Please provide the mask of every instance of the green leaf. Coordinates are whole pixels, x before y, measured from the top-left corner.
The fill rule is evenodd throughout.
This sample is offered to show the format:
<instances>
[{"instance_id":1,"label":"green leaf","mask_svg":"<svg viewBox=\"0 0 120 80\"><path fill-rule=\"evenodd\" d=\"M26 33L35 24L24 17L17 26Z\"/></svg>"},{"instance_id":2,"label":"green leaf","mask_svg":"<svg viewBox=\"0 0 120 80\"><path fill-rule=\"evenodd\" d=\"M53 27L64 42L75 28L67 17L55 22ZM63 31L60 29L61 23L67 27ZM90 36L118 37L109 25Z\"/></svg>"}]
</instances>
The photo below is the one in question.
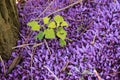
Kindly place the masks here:
<instances>
[{"instance_id":1,"label":"green leaf","mask_svg":"<svg viewBox=\"0 0 120 80\"><path fill-rule=\"evenodd\" d=\"M59 27L57 31L57 35L60 39L64 40L66 38L67 32L61 27L60 28Z\"/></svg>"},{"instance_id":2,"label":"green leaf","mask_svg":"<svg viewBox=\"0 0 120 80\"><path fill-rule=\"evenodd\" d=\"M64 21L64 18L62 16L58 15L57 14L54 18L55 22L57 23L57 27L61 25L59 24Z\"/></svg>"},{"instance_id":3,"label":"green leaf","mask_svg":"<svg viewBox=\"0 0 120 80\"><path fill-rule=\"evenodd\" d=\"M55 28L56 26L54 21L53 21L49 23L48 28Z\"/></svg>"},{"instance_id":4,"label":"green leaf","mask_svg":"<svg viewBox=\"0 0 120 80\"><path fill-rule=\"evenodd\" d=\"M33 31L39 31L40 27L40 26L37 21L30 21L32 22L28 22L27 25L30 26Z\"/></svg>"},{"instance_id":5,"label":"green leaf","mask_svg":"<svg viewBox=\"0 0 120 80\"><path fill-rule=\"evenodd\" d=\"M66 45L66 41L61 39L60 40L60 46L63 47Z\"/></svg>"},{"instance_id":6,"label":"green leaf","mask_svg":"<svg viewBox=\"0 0 120 80\"><path fill-rule=\"evenodd\" d=\"M40 31L35 37L37 39L42 40L44 36L44 32Z\"/></svg>"},{"instance_id":7,"label":"green leaf","mask_svg":"<svg viewBox=\"0 0 120 80\"><path fill-rule=\"evenodd\" d=\"M55 33L53 29L46 29L45 31L44 29L45 38L48 39L54 39L55 37Z\"/></svg>"},{"instance_id":8,"label":"green leaf","mask_svg":"<svg viewBox=\"0 0 120 80\"><path fill-rule=\"evenodd\" d=\"M68 27L68 23L65 21L64 20L61 24L62 28L64 26Z\"/></svg>"},{"instance_id":9,"label":"green leaf","mask_svg":"<svg viewBox=\"0 0 120 80\"><path fill-rule=\"evenodd\" d=\"M48 24L50 19L51 18L45 17L43 19L44 24Z\"/></svg>"}]
</instances>

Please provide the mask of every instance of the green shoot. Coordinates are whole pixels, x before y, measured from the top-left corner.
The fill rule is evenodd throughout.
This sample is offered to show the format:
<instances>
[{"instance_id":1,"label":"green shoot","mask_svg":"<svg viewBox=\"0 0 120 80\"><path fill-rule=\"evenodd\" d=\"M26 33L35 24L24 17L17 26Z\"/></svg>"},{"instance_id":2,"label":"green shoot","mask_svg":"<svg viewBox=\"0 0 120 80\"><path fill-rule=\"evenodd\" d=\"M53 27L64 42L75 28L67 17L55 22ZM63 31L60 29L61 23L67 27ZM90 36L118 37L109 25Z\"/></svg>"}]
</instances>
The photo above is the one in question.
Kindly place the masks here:
<instances>
[{"instance_id":1,"label":"green shoot","mask_svg":"<svg viewBox=\"0 0 120 80\"><path fill-rule=\"evenodd\" d=\"M67 35L67 31L63 28L66 27L68 27L69 26L67 22L66 22L62 16L58 15L57 15L52 18L54 19L50 19L49 17L44 17L43 20L44 25L42 26L44 27L40 27L42 25L39 25L37 21L32 21L27 23L27 25L31 27L31 30L35 31L39 31L39 32L35 37L35 39L37 39L41 40L45 38L46 39L55 39L57 36L60 40L59 43L60 41L60 46L63 47L66 45L66 41L65 40ZM46 27L45 28L44 26L48 26ZM45 31L40 31L43 30ZM40 28L44 28L42 29Z\"/></svg>"}]
</instances>

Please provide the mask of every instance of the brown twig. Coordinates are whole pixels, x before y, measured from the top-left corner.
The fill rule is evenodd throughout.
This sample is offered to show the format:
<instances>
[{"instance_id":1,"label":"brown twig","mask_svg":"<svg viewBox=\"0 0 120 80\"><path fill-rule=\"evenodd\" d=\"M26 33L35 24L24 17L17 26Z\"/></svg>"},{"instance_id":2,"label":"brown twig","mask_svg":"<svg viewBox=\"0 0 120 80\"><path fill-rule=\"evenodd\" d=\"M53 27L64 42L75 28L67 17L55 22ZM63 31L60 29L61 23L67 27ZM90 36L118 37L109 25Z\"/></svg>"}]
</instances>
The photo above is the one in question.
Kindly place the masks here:
<instances>
[{"instance_id":1,"label":"brown twig","mask_svg":"<svg viewBox=\"0 0 120 80\"><path fill-rule=\"evenodd\" d=\"M81 22L83 20L77 20L70 18L66 18L69 20L77 22Z\"/></svg>"},{"instance_id":2,"label":"brown twig","mask_svg":"<svg viewBox=\"0 0 120 80\"><path fill-rule=\"evenodd\" d=\"M94 71L94 72L98 79L98 80L102 80L102 79L96 70L95 68Z\"/></svg>"},{"instance_id":3,"label":"brown twig","mask_svg":"<svg viewBox=\"0 0 120 80\"><path fill-rule=\"evenodd\" d=\"M67 38L65 39L71 42L74 40Z\"/></svg>"},{"instance_id":4,"label":"brown twig","mask_svg":"<svg viewBox=\"0 0 120 80\"><path fill-rule=\"evenodd\" d=\"M51 54L51 53L50 49L46 40L44 38L44 42L50 54Z\"/></svg>"},{"instance_id":5,"label":"brown twig","mask_svg":"<svg viewBox=\"0 0 120 80\"><path fill-rule=\"evenodd\" d=\"M50 7L54 2L54 0L45 8L45 10L35 19L31 19L34 20L38 20L38 18L40 18Z\"/></svg>"},{"instance_id":6,"label":"brown twig","mask_svg":"<svg viewBox=\"0 0 120 80\"><path fill-rule=\"evenodd\" d=\"M31 70L31 80L33 80L33 73L32 75L33 68L32 70L34 56L36 49L36 47L32 47L31 60L30 64Z\"/></svg>"},{"instance_id":7,"label":"brown twig","mask_svg":"<svg viewBox=\"0 0 120 80\"><path fill-rule=\"evenodd\" d=\"M114 74L120 74L120 72L112 72L114 73L110 73L109 75Z\"/></svg>"},{"instance_id":8,"label":"brown twig","mask_svg":"<svg viewBox=\"0 0 120 80\"><path fill-rule=\"evenodd\" d=\"M92 42L90 43L93 45L94 45L96 37L96 34L95 34Z\"/></svg>"},{"instance_id":9,"label":"brown twig","mask_svg":"<svg viewBox=\"0 0 120 80\"><path fill-rule=\"evenodd\" d=\"M48 15L49 16L58 12L62 11L71 7L77 4L82 2L82 0L80 0L76 1L76 2L69 5L63 8L59 9L56 11Z\"/></svg>"},{"instance_id":10,"label":"brown twig","mask_svg":"<svg viewBox=\"0 0 120 80\"><path fill-rule=\"evenodd\" d=\"M4 73L5 76L6 74L6 70L4 62L0 54L0 59L3 67Z\"/></svg>"},{"instance_id":11,"label":"brown twig","mask_svg":"<svg viewBox=\"0 0 120 80\"><path fill-rule=\"evenodd\" d=\"M32 69L34 56L36 49L36 47L41 45L42 43L37 44L39 43L34 43L33 47L32 47L31 60L30 64L31 70L31 80L33 80Z\"/></svg>"},{"instance_id":12,"label":"brown twig","mask_svg":"<svg viewBox=\"0 0 120 80\"><path fill-rule=\"evenodd\" d=\"M43 10L43 12L37 17L40 17L49 9L52 4L53 4L54 0ZM37 13L38 12L34 12L27 14L28 15L29 15ZM35 8L37 8L36 6ZM49 1L48 2L49 4Z\"/></svg>"},{"instance_id":13,"label":"brown twig","mask_svg":"<svg viewBox=\"0 0 120 80\"><path fill-rule=\"evenodd\" d=\"M89 25L85 28L79 36L80 37L86 32L91 25L92 25L93 21L91 21Z\"/></svg>"},{"instance_id":14,"label":"brown twig","mask_svg":"<svg viewBox=\"0 0 120 80\"><path fill-rule=\"evenodd\" d=\"M51 73L53 77L55 77L56 80L59 80L57 76L46 66L43 67L45 68Z\"/></svg>"},{"instance_id":15,"label":"brown twig","mask_svg":"<svg viewBox=\"0 0 120 80\"><path fill-rule=\"evenodd\" d=\"M71 7L77 4L82 2L82 0L79 0L63 8L57 10L53 12L46 16L49 16L58 12L62 11ZM41 18L37 17L36 19L32 19L35 20L41 20Z\"/></svg>"},{"instance_id":16,"label":"brown twig","mask_svg":"<svg viewBox=\"0 0 120 80\"><path fill-rule=\"evenodd\" d=\"M15 58L9 66L9 68L7 74L9 74L16 66L17 65L18 65L22 58L22 55L19 55L16 57Z\"/></svg>"},{"instance_id":17,"label":"brown twig","mask_svg":"<svg viewBox=\"0 0 120 80\"><path fill-rule=\"evenodd\" d=\"M19 45L11 48L13 49L25 47L33 44L21 44L23 45Z\"/></svg>"},{"instance_id":18,"label":"brown twig","mask_svg":"<svg viewBox=\"0 0 120 80\"><path fill-rule=\"evenodd\" d=\"M24 44L17 46L11 48L13 49L20 48L33 45L33 47L36 47L42 45L44 43L34 43L32 44Z\"/></svg>"},{"instance_id":19,"label":"brown twig","mask_svg":"<svg viewBox=\"0 0 120 80\"><path fill-rule=\"evenodd\" d=\"M37 47L43 44L44 43L36 43L32 46L34 47L32 48Z\"/></svg>"},{"instance_id":20,"label":"brown twig","mask_svg":"<svg viewBox=\"0 0 120 80\"><path fill-rule=\"evenodd\" d=\"M41 17L41 15L43 15L47 10L54 2L54 0L46 7L46 9L37 17Z\"/></svg>"},{"instance_id":21,"label":"brown twig","mask_svg":"<svg viewBox=\"0 0 120 80\"><path fill-rule=\"evenodd\" d=\"M67 67L69 63L69 61L67 61L65 65L62 69L61 71L65 71L65 70Z\"/></svg>"}]
</instances>

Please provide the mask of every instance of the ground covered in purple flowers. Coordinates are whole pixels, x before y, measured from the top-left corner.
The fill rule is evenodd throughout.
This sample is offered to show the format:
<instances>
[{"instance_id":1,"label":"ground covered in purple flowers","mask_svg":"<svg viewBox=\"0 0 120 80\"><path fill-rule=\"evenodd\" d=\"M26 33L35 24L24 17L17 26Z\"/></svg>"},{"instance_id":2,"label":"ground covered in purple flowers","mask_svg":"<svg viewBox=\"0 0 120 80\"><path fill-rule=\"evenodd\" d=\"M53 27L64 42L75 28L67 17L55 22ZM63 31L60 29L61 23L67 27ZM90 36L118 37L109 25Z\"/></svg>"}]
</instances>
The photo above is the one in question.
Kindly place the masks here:
<instances>
[{"instance_id":1,"label":"ground covered in purple flowers","mask_svg":"<svg viewBox=\"0 0 120 80\"><path fill-rule=\"evenodd\" d=\"M85 0L81 3L75 4L74 6L70 7L67 9L63 10L51 15L51 17L58 14L64 17L65 20L69 22L69 27L66 29L68 33L67 37L73 41L67 40L67 45L63 48L59 46L59 42L58 39L50 40L46 40L48 44L49 48L48 50L48 48L44 42L44 41L35 40L34 37L37 32L32 32L28 26L27 27L27 22L28 22L33 19L37 18L39 23L43 23L39 19L42 18L48 15L57 10L65 7L71 4L73 4L78 0L53 0L55 1L49 0L29 0L24 3L19 3L18 6L19 15L21 26L20 36L20 40L18 42L18 46L24 44L29 44L28 46L17 48L14 51L10 60L5 62L5 65L7 69L14 58L18 55L22 55L22 59L18 65L12 71L12 72L5 77L4 74L0 74L0 80L101 80L114 80L120 80L120 26L120 1L118 0ZM37 48L32 48L33 43L40 43L42 44L36 47ZM44 14L41 14L50 4L52 5L44 12ZM1 65L0 68L0 73L3 73L3 69ZM51 55L50 53L51 50Z\"/></svg>"}]
</instances>

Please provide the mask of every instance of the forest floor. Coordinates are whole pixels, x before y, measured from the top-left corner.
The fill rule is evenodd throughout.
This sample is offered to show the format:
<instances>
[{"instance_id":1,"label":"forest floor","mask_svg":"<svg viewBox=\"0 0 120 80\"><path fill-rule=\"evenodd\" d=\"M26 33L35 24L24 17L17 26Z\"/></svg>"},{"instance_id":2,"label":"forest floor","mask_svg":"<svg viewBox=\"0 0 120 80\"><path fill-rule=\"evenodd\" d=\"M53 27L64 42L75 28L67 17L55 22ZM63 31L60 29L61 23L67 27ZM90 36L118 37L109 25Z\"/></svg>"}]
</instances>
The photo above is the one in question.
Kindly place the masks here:
<instances>
[{"instance_id":1,"label":"forest floor","mask_svg":"<svg viewBox=\"0 0 120 80\"><path fill-rule=\"evenodd\" d=\"M63 0L27 0L23 3L24 2L19 2L17 5L19 14L19 18L21 25L20 36L20 40L18 40L17 45L18 46L13 47L14 51L10 60L4 62L6 70L7 71L13 60L15 61L16 64L12 64L13 67L14 65L14 69L10 70L8 75L4 76L5 70L1 65L0 68L0 73L4 73L0 75L0 80L120 80L120 1L118 0ZM43 24L42 19L46 16L48 16L48 14L50 18L52 18L56 15L60 15L68 22L69 26L64 28L67 32L66 45L63 47L60 46L58 38L52 39L36 40L34 35L38 34L38 31L32 31L30 27L26 24L32 20L36 20L39 24ZM14 60L15 57L17 61Z\"/></svg>"}]
</instances>

